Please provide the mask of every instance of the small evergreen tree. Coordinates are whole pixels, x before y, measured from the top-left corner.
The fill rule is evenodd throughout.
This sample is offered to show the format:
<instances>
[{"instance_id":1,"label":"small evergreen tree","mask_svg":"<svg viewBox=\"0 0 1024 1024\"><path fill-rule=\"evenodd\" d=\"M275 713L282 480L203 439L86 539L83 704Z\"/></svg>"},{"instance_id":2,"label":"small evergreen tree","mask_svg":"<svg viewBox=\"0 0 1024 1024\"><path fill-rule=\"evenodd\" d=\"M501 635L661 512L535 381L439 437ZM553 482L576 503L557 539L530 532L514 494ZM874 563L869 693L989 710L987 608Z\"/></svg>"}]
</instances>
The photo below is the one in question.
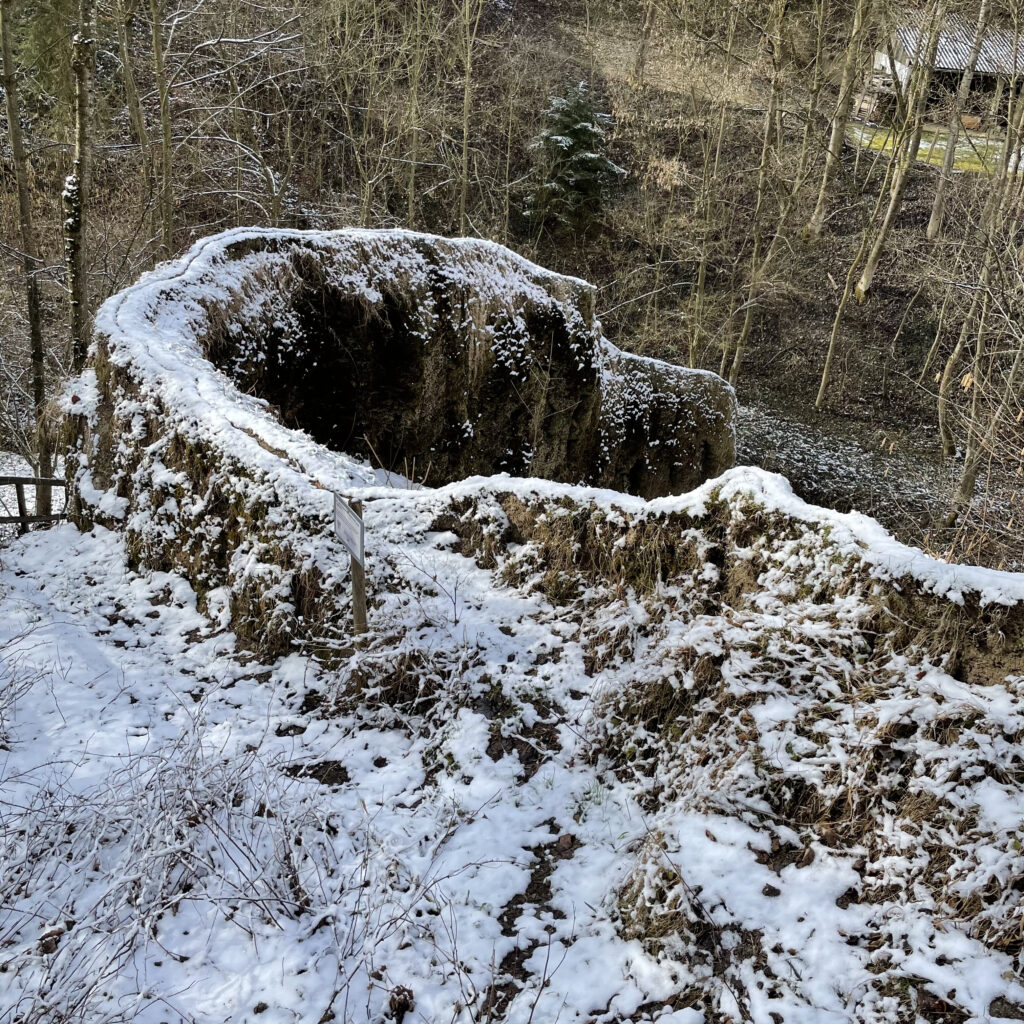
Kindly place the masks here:
<instances>
[{"instance_id":1,"label":"small evergreen tree","mask_svg":"<svg viewBox=\"0 0 1024 1024\"><path fill-rule=\"evenodd\" d=\"M582 81L565 96L553 96L543 114L544 126L530 145L535 155L535 167L540 183L534 190L526 211L527 218L539 226L567 229L579 233L586 232L598 218L612 188L626 173L607 157L607 132L613 122L609 114L597 110L587 83Z\"/></svg>"}]
</instances>

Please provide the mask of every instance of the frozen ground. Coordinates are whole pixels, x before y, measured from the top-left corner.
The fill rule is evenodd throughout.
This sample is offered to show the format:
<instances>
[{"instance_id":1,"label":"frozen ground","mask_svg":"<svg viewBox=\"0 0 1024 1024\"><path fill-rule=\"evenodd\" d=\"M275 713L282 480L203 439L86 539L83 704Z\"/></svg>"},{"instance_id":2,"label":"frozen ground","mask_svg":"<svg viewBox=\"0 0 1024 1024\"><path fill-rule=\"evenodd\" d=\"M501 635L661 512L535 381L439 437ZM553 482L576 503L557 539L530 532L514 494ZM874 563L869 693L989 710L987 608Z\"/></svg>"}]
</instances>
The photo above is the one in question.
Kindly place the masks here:
<instances>
[{"instance_id":1,"label":"frozen ground","mask_svg":"<svg viewBox=\"0 0 1024 1024\"><path fill-rule=\"evenodd\" d=\"M336 651L329 664L296 654L269 666L253 662L215 622L197 613L191 588L173 575L132 573L119 534L61 527L12 543L0 559L0 1021L181 1022L465 1021L698 1022L980 1021L1021 1013L1020 912L1024 678L964 683L933 653L868 640L874 585L859 567L858 545L871 542L877 572L920 573L945 594L980 586L996 601L1024 596L1024 579L939 566L894 544L868 522L808 509L777 536L752 536L745 556L723 568L710 535L690 530L694 564L646 594L572 569L552 576L537 543L510 545L488 569L436 519L455 502L488 531L503 517L485 481L434 492L367 490L373 632L361 650ZM743 471L730 477L738 530L753 500L800 511L778 480ZM625 528L644 502L570 489L576 499L589 495ZM555 499L558 486L504 481L527 501ZM676 506L706 503L708 490Z\"/></svg>"},{"instance_id":2,"label":"frozen ground","mask_svg":"<svg viewBox=\"0 0 1024 1024\"><path fill-rule=\"evenodd\" d=\"M102 492L85 468L77 477L82 500L126 532L55 527L0 548L0 1023L5 1024L382 1024L542 1024L739 1024L960 1024L1024 1018L1024 664L1024 576L939 562L898 542L872 519L803 504L780 476L740 467L690 493L648 501L615 492L505 476L476 477L438 489L389 486L364 463L314 444L212 370L199 343L210 296L252 284L238 258L202 267L203 248L106 305L96 321L112 337L113 396L88 371L64 397L83 416L107 402L123 493ZM370 631L357 645L347 633L348 564L328 526L333 488L364 503ZM786 455L805 481L853 476L870 461L852 449L830 462L807 438ZM173 272L193 279L149 308L145 289ZM508 254L471 244L497 263L481 271L499 295ZM131 569L142 559L190 573L204 600L179 575ZM254 644L287 654L266 665L242 646L246 628ZM776 425L751 424L768 446ZM405 252L407 237L376 239Z\"/></svg>"}]
</instances>

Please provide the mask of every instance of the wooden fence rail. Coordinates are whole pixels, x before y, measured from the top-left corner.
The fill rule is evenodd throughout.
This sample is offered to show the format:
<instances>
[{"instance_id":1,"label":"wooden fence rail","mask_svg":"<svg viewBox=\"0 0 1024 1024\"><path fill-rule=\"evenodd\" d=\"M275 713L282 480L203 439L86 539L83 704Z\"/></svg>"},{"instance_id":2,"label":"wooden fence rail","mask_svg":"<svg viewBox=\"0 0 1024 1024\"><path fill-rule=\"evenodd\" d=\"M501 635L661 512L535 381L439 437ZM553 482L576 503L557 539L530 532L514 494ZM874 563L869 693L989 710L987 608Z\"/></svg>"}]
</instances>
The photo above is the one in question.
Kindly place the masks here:
<instances>
[{"instance_id":1,"label":"wooden fence rail","mask_svg":"<svg viewBox=\"0 0 1024 1024\"><path fill-rule=\"evenodd\" d=\"M66 481L58 478L39 478L24 476L0 476L0 486L15 486L18 510L18 516L0 516L0 525L19 524L19 535L25 534L32 523L55 522L67 518L64 512L45 515L28 515L25 494L25 486L48 488L52 491L53 487L62 487L66 489Z\"/></svg>"}]
</instances>

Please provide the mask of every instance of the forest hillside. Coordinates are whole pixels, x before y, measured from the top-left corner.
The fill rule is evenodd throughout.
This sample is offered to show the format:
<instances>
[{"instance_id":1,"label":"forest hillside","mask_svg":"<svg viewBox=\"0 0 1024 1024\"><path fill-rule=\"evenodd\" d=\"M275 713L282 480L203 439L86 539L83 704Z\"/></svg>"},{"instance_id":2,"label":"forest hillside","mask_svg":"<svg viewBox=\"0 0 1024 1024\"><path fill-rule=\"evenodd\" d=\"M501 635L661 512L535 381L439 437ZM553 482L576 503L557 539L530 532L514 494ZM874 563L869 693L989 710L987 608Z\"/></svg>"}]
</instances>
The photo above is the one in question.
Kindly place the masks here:
<instances>
[{"instance_id":1,"label":"forest hillside","mask_svg":"<svg viewBox=\"0 0 1024 1024\"><path fill-rule=\"evenodd\" d=\"M1012 0L270 0L0 0L4 133L0 146L0 1024L983 1024L1024 1019L1024 362L1021 251L1024 14Z\"/></svg>"},{"instance_id":2,"label":"forest hillside","mask_svg":"<svg viewBox=\"0 0 1024 1024\"><path fill-rule=\"evenodd\" d=\"M0 307L3 445L33 459L45 402L87 350L90 312L146 269L216 230L238 225L399 227L498 240L540 264L597 284L596 310L610 339L625 349L723 372L740 390L740 460L785 472L804 496L842 509L861 508L934 553L997 565L1019 566L1020 388L1018 326L1019 72L985 76L987 48L971 59L972 43L996 33L1011 50L1021 15L1014 3L938 0L902 6L880 0L731 3L726 0L514 0L330 0L271 6L208 0L181 9L165 2L47 0L38 5L5 0L5 104L21 130L5 137L0 223L6 286ZM916 71L872 87L908 19L919 27ZM934 70L925 58L943 25L959 27L963 73Z\"/></svg>"}]
</instances>

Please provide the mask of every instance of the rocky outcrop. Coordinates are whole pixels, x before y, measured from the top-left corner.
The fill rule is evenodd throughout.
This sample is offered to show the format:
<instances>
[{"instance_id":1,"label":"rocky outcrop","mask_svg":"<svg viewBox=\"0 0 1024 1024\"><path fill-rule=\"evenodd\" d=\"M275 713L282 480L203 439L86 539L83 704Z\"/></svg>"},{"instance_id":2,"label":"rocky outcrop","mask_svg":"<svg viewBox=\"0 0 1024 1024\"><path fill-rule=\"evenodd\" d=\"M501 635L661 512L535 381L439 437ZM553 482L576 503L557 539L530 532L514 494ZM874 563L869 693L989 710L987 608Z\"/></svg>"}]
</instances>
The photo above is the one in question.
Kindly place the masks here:
<instances>
[{"instance_id":1,"label":"rocky outcrop","mask_svg":"<svg viewBox=\"0 0 1024 1024\"><path fill-rule=\"evenodd\" d=\"M590 284L545 271L492 242L445 239L396 231L301 232L240 230L204 240L179 261L162 266L104 304L96 319L96 348L88 371L70 386L65 402L74 451L68 461L78 519L122 524L137 564L184 573L201 597L222 590L234 627L262 650L281 650L292 642L296 621L312 621L327 579L342 572L326 519L331 492L382 485L437 484L500 472L622 489L647 497L691 488L732 465L735 396L720 378L626 355L602 338Z\"/></svg>"},{"instance_id":2,"label":"rocky outcrop","mask_svg":"<svg viewBox=\"0 0 1024 1024\"><path fill-rule=\"evenodd\" d=\"M594 314L594 290L584 282L550 273L493 244L400 233L350 233L257 237L225 244L220 259L254 265L242 291L249 300L211 307L210 327L201 340L203 351L244 391L268 400L286 426L304 430L330 449L355 454L391 472L439 483L497 472L603 485L647 496L687 490L730 467L735 457L732 390L718 377L624 354L602 339Z\"/></svg>"}]
</instances>

